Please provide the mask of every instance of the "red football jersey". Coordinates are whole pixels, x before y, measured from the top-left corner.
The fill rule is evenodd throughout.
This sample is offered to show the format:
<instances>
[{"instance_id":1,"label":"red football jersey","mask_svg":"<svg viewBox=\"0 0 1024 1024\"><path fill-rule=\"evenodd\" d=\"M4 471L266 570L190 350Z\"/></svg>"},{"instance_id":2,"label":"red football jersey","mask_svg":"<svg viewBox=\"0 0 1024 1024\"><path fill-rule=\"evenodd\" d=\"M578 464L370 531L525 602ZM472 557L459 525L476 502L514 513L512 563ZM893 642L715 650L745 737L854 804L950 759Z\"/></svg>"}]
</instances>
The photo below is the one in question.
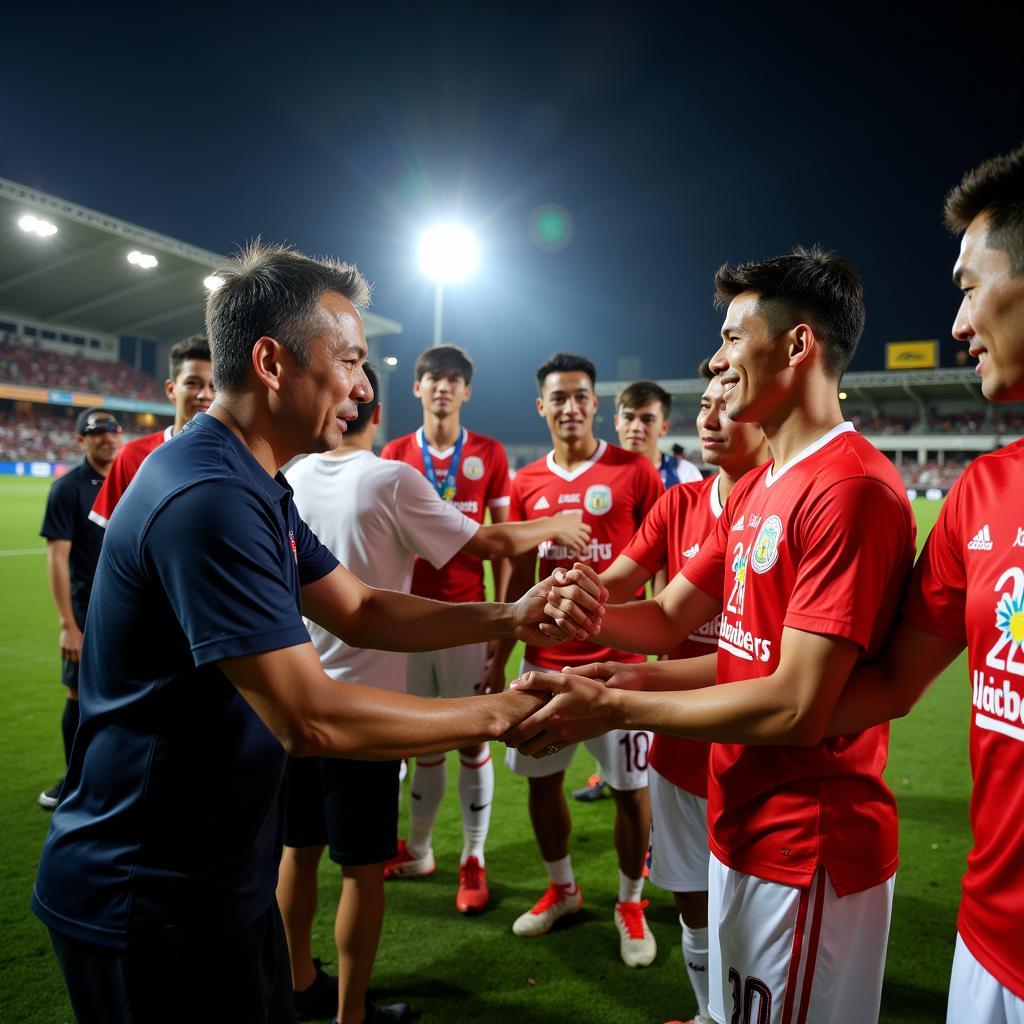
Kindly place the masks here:
<instances>
[{"instance_id":1,"label":"red football jersey","mask_svg":"<svg viewBox=\"0 0 1024 1024\"><path fill-rule=\"evenodd\" d=\"M147 456L173 435L173 425L125 444L119 451L98 493L89 516L90 520L105 528L116 506Z\"/></svg>"},{"instance_id":2,"label":"red football jersey","mask_svg":"<svg viewBox=\"0 0 1024 1024\"><path fill-rule=\"evenodd\" d=\"M539 546L540 578L545 578L558 567L570 568L575 561L589 562L598 574L608 568L627 543L664 489L659 473L646 457L625 451L602 440L592 458L570 473L555 463L553 452L518 471L512 483L510 519L518 521L529 520L562 512L579 512L592 529L588 548L577 557L550 539ZM581 665L593 661L635 662L644 660L642 656L581 642L568 642L552 647L526 647L526 661L556 671L567 665Z\"/></svg>"},{"instance_id":3,"label":"red football jersey","mask_svg":"<svg viewBox=\"0 0 1024 1024\"><path fill-rule=\"evenodd\" d=\"M904 608L904 616L921 630L967 644L971 687L970 757L973 782L970 817L974 840L963 881L958 931L976 959L1018 998L1024 998L1024 948L1020 926L1024 916L1024 846L1020 828L1024 815L1024 605L1024 439L978 459L960 476L947 498L916 567Z\"/></svg>"},{"instance_id":4,"label":"red football jersey","mask_svg":"<svg viewBox=\"0 0 1024 1024\"><path fill-rule=\"evenodd\" d=\"M666 566L670 580L699 551L701 544L713 529L722 510L718 488L719 477L715 475L698 482L688 482L670 488L659 499L645 518L636 534L621 553L653 574ZM678 787L701 797L707 797L709 743L689 740L662 734L655 734L648 761L661 775ZM721 616L719 615L682 641L671 653L671 658L687 658L713 653L716 647Z\"/></svg>"},{"instance_id":5,"label":"red football jersey","mask_svg":"<svg viewBox=\"0 0 1024 1024\"><path fill-rule=\"evenodd\" d=\"M735 486L714 531L682 571L692 583L724 600L718 648L718 683L767 677L777 669L783 627L850 640L862 648L862 659L874 655L888 631L913 561L916 528L903 484L893 465L846 422L837 426L774 474L772 464L748 474ZM895 800L882 778L887 757L888 724L852 735L824 740L813 747L713 743L710 761L708 822L711 849L722 862L745 873L792 886L808 886L819 864L824 866L839 896L862 891L890 878L897 866L897 820Z\"/></svg>"},{"instance_id":6,"label":"red football jersey","mask_svg":"<svg viewBox=\"0 0 1024 1024\"><path fill-rule=\"evenodd\" d=\"M471 519L483 524L485 509L507 507L509 503L509 474L506 454L500 442L463 429L460 461L456 473L454 506ZM438 571L425 559L415 558L412 593L423 597L452 602L477 602L485 599L483 564L481 560L464 552L460 552ZM426 475L422 446L423 427L413 433L389 442L381 452L382 458L405 462ZM454 447L444 451L428 448L436 478L443 484L450 469L455 451Z\"/></svg>"}]
</instances>

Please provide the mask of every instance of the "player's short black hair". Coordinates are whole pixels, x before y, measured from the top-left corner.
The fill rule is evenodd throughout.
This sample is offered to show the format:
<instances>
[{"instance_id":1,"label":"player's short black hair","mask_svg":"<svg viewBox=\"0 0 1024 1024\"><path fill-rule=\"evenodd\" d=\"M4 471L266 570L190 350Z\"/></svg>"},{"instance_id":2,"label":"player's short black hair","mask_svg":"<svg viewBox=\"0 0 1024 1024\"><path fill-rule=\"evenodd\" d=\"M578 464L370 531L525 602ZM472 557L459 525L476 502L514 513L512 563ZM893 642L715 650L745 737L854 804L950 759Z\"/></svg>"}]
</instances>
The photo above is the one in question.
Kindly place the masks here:
<instances>
[{"instance_id":1,"label":"player's short black hair","mask_svg":"<svg viewBox=\"0 0 1024 1024\"><path fill-rule=\"evenodd\" d=\"M379 403L378 377L371 364L366 361L363 368L372 389L373 396L369 401L360 403L358 409L358 415L357 419L348 423L346 433L352 435L356 435L364 432L371 420L374 412Z\"/></svg>"},{"instance_id":2,"label":"player's short black hair","mask_svg":"<svg viewBox=\"0 0 1024 1024\"><path fill-rule=\"evenodd\" d=\"M539 392L543 395L543 387L547 376L553 373L568 372L584 372L590 379L593 388L596 384L596 372L593 362L585 357L569 352L558 352L551 356L536 372L536 378Z\"/></svg>"},{"instance_id":3,"label":"player's short black hair","mask_svg":"<svg viewBox=\"0 0 1024 1024\"><path fill-rule=\"evenodd\" d=\"M369 305L370 287L355 266L325 258L312 259L293 249L278 245L265 245L256 240L214 272L224 282L207 298L206 325L212 356L215 388L219 391L230 391L242 388L250 371L250 359L253 346L261 336L273 337L287 350L301 368L311 363L309 343L321 331L319 304L325 293L334 292L342 295L360 310Z\"/></svg>"},{"instance_id":4,"label":"player's short black hair","mask_svg":"<svg viewBox=\"0 0 1024 1024\"><path fill-rule=\"evenodd\" d=\"M450 375L460 377L468 387L471 383L475 367L471 358L463 348L449 343L428 348L420 354L415 365L415 380L419 381L428 373L435 377Z\"/></svg>"},{"instance_id":5,"label":"player's short black hair","mask_svg":"<svg viewBox=\"0 0 1024 1024\"><path fill-rule=\"evenodd\" d=\"M946 225L951 232L958 235L964 233L972 221L981 214L988 214L986 247L1004 251L1008 254L1014 276L1024 273L1024 144L1009 153L986 161L966 174L960 184L950 191L945 200L944 212Z\"/></svg>"},{"instance_id":6,"label":"player's short black hair","mask_svg":"<svg viewBox=\"0 0 1024 1024\"><path fill-rule=\"evenodd\" d=\"M699 376L705 380L710 381L714 380L717 375L711 369L711 358L705 358L699 363L697 372Z\"/></svg>"},{"instance_id":7,"label":"player's short black hair","mask_svg":"<svg viewBox=\"0 0 1024 1024\"><path fill-rule=\"evenodd\" d=\"M620 392L616 399L616 409L638 409L646 406L654 401L660 402L663 413L667 420L671 413L671 395L663 388L655 382L649 381L637 381L630 384Z\"/></svg>"},{"instance_id":8,"label":"player's short black hair","mask_svg":"<svg viewBox=\"0 0 1024 1024\"><path fill-rule=\"evenodd\" d=\"M720 307L745 292L758 295L757 312L767 323L773 335L778 335L800 322L808 322L822 342L824 370L832 379L840 379L855 351L864 327L865 311L862 281L853 266L837 254L817 247L796 246L790 254L759 262L749 262L732 267L724 263L715 274L715 304Z\"/></svg>"},{"instance_id":9,"label":"player's short black hair","mask_svg":"<svg viewBox=\"0 0 1024 1024\"><path fill-rule=\"evenodd\" d=\"M185 360L196 359L211 361L211 356L209 342L205 335L192 335L174 344L169 351L168 358L168 375L171 382L176 381Z\"/></svg>"}]
</instances>

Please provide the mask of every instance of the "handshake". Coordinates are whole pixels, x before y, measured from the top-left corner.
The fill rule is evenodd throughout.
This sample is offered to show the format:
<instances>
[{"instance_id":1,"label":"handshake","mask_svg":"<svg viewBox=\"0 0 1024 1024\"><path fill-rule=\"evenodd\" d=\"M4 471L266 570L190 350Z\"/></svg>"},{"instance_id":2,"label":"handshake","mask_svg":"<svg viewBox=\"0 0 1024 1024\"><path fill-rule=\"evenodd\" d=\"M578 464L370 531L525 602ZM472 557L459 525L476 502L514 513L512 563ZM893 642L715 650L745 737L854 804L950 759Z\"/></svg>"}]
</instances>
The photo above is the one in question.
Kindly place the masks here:
<instances>
[{"instance_id":1,"label":"handshake","mask_svg":"<svg viewBox=\"0 0 1024 1024\"><path fill-rule=\"evenodd\" d=\"M617 721L617 687L628 688L638 685L627 671L632 667L615 663L595 663L567 672L531 672L513 681L509 689L499 694L496 687L482 687L483 692L495 692L495 702L502 702L502 719L508 724L498 738L529 756L541 757L556 753L561 747L622 727ZM515 605L515 637L533 646L548 646L568 641L589 641L599 634L608 593L591 566L576 562L570 570L559 569L524 595Z\"/></svg>"}]
</instances>

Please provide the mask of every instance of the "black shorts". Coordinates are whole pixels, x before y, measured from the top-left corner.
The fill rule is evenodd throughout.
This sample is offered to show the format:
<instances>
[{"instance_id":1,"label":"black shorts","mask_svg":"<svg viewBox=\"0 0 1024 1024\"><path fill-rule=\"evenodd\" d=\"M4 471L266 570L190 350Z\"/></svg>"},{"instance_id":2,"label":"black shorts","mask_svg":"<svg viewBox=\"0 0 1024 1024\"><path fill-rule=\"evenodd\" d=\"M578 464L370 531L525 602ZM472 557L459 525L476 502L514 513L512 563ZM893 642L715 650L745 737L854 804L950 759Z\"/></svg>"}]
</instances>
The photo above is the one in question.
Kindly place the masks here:
<instances>
[{"instance_id":1,"label":"black shorts","mask_svg":"<svg viewBox=\"0 0 1024 1024\"><path fill-rule=\"evenodd\" d=\"M362 761L331 758L289 758L284 785L284 844L291 847L328 846L330 859L339 865L359 866L385 862L397 854L399 778L400 761Z\"/></svg>"},{"instance_id":2,"label":"black shorts","mask_svg":"<svg viewBox=\"0 0 1024 1024\"><path fill-rule=\"evenodd\" d=\"M182 1021L214 1020L244 1021L248 1024L293 1024L295 1018L289 955L278 907L275 901L255 923L233 934L195 942L191 945L117 950L74 940L50 930L51 938L78 1024L178 1024Z\"/></svg>"}]
</instances>

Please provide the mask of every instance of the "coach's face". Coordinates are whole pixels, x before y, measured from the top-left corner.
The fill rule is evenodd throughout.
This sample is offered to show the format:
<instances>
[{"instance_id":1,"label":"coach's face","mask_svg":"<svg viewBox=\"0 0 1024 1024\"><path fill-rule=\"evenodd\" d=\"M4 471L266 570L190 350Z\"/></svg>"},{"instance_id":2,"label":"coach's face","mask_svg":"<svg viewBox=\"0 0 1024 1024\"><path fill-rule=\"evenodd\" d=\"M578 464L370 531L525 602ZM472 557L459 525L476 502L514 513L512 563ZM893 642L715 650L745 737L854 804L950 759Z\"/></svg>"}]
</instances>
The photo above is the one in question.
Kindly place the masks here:
<instances>
[{"instance_id":1,"label":"coach's face","mask_svg":"<svg viewBox=\"0 0 1024 1024\"><path fill-rule=\"evenodd\" d=\"M592 434L594 417L598 400L588 373L580 371L552 372L545 378L537 405L538 413L546 419L553 438L569 441L588 438Z\"/></svg>"},{"instance_id":2,"label":"coach's face","mask_svg":"<svg viewBox=\"0 0 1024 1024\"><path fill-rule=\"evenodd\" d=\"M982 393L993 402L1011 402L1024 400L1024 273L1014 275L1010 257L1004 250L987 247L988 215L982 213L972 221L962 239L960 255L954 268L954 280L963 292L963 298L952 328L953 337L968 344L970 354L978 358L977 372L981 379Z\"/></svg>"},{"instance_id":3,"label":"coach's face","mask_svg":"<svg viewBox=\"0 0 1024 1024\"><path fill-rule=\"evenodd\" d=\"M360 315L353 305L339 293L327 292L320 301L321 330L310 342L311 361L308 367L294 369L287 399L297 431L298 452L319 452L332 450L340 444L348 422L357 418L359 403L369 401L374 394L362 367L368 354Z\"/></svg>"},{"instance_id":4,"label":"coach's face","mask_svg":"<svg viewBox=\"0 0 1024 1024\"><path fill-rule=\"evenodd\" d=\"M721 333L722 345L710 362L711 369L720 377L726 413L734 422L761 423L783 395L788 384L788 354L784 339L774 336L766 320L758 311L758 294L745 291L734 298L728 308Z\"/></svg>"}]
</instances>

